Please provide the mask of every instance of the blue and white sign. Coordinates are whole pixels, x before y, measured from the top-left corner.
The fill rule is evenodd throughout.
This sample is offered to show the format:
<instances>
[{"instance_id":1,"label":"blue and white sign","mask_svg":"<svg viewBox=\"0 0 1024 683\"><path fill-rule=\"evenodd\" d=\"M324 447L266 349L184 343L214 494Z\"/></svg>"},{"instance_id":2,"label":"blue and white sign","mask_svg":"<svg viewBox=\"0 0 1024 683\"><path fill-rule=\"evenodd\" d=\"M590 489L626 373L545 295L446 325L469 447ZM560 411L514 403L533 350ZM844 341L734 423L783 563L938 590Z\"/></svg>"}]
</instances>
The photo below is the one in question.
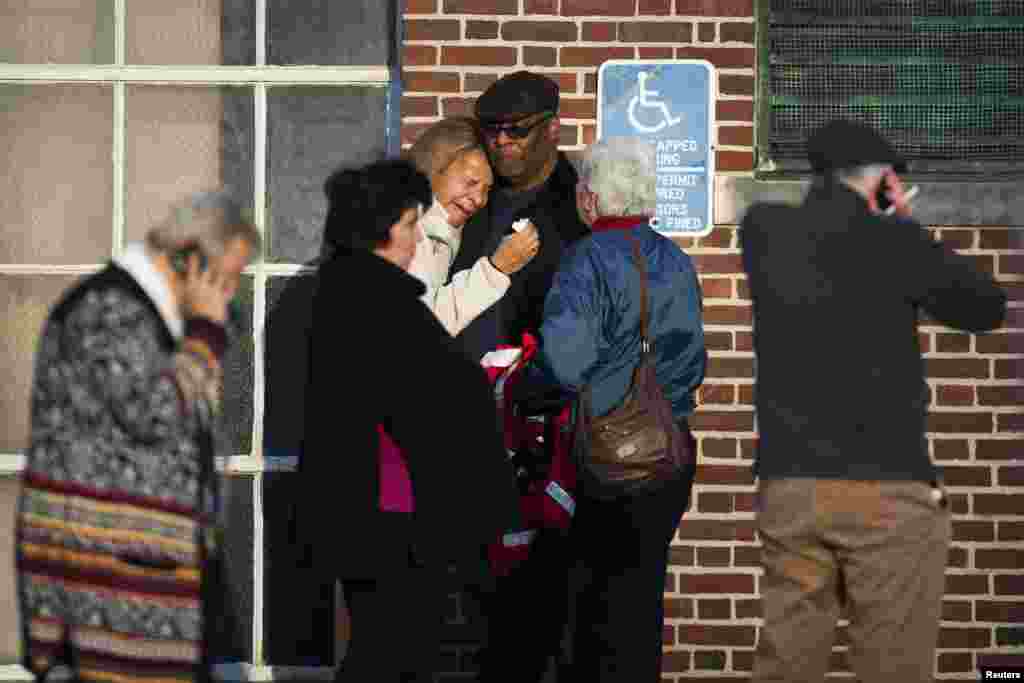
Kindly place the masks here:
<instances>
[{"instance_id":1,"label":"blue and white sign","mask_svg":"<svg viewBox=\"0 0 1024 683\"><path fill-rule=\"evenodd\" d=\"M712 228L714 161L713 135L714 127L714 67L705 60L612 60L601 65L598 76L598 137L635 136L650 140L657 148L657 189L658 197L656 229L665 234L696 236L707 234Z\"/></svg>"}]
</instances>

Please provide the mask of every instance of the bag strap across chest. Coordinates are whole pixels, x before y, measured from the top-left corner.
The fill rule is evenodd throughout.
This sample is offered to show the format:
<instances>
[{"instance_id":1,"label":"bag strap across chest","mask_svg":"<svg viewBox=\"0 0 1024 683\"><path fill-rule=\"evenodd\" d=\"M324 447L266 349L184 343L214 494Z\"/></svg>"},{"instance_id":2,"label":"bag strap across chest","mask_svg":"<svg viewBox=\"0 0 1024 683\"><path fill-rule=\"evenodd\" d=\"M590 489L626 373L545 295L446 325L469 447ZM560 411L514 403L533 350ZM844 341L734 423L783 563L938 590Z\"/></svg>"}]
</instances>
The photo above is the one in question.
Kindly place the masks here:
<instances>
[{"instance_id":1,"label":"bag strap across chest","mask_svg":"<svg viewBox=\"0 0 1024 683\"><path fill-rule=\"evenodd\" d=\"M648 334L648 287L647 262L640 249L639 241L633 233L627 233L627 237L631 243L634 264L639 273L640 279L640 328L641 350L641 361L647 355L651 347Z\"/></svg>"},{"instance_id":2,"label":"bag strap across chest","mask_svg":"<svg viewBox=\"0 0 1024 683\"><path fill-rule=\"evenodd\" d=\"M626 237L631 242L633 262L638 271L640 278L640 357L635 370L633 379L630 386L630 391L636 389L637 373L648 357L652 348L648 332L649 319L647 262L641 251L639 240L631 232L627 232ZM589 383L581 389L589 420L590 411L589 406L591 394L591 388Z\"/></svg>"}]
</instances>

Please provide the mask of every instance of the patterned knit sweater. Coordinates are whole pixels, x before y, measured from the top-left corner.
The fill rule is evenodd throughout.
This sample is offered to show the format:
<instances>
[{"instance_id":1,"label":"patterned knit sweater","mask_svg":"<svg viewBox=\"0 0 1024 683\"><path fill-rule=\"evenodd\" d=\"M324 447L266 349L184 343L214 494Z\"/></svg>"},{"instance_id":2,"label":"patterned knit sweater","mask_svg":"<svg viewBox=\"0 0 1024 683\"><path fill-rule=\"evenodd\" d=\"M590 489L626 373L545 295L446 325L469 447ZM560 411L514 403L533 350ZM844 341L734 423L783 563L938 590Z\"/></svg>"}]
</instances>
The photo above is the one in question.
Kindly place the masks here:
<instances>
[{"instance_id":1,"label":"patterned knit sweater","mask_svg":"<svg viewBox=\"0 0 1024 683\"><path fill-rule=\"evenodd\" d=\"M155 676L173 680L192 680L203 657L203 627L199 596L205 559L213 551L216 496L213 467L212 419L217 408L221 384L220 361L227 341L223 328L205 319L188 320L183 341L178 344L153 301L125 269L112 265L74 287L53 310L44 327L37 352L31 406L31 432L18 521L18 562L22 616L27 628L27 665L39 675L60 661L67 645L82 679L123 681Z\"/></svg>"}]
</instances>

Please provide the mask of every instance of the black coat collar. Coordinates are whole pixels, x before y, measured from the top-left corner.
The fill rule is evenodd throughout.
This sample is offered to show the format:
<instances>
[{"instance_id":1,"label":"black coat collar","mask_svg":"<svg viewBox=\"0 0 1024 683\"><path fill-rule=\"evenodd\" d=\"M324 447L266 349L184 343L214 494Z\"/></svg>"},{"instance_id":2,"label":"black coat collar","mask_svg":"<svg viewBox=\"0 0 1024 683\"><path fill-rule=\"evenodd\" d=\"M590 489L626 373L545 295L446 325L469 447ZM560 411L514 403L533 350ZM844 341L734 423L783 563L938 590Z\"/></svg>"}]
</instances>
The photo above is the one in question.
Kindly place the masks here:
<instances>
[{"instance_id":1,"label":"black coat collar","mask_svg":"<svg viewBox=\"0 0 1024 683\"><path fill-rule=\"evenodd\" d=\"M418 298L426 292L426 287L420 280L394 264L366 249L343 247L338 247L320 267L322 275L337 276L354 281L353 286L369 288L367 292L372 292L375 288L383 286L393 294L402 297Z\"/></svg>"},{"instance_id":2,"label":"black coat collar","mask_svg":"<svg viewBox=\"0 0 1024 683\"><path fill-rule=\"evenodd\" d=\"M575 196L575 190L578 179L578 175L574 167L567 157L563 152L558 152L558 160L548 185L549 190L560 197L569 196Z\"/></svg>"},{"instance_id":3,"label":"black coat collar","mask_svg":"<svg viewBox=\"0 0 1024 683\"><path fill-rule=\"evenodd\" d=\"M842 183L834 181L816 182L811 188L805 200L805 205L812 205L827 201L834 210L838 210L849 215L861 214L865 216L873 216L864 198L854 190Z\"/></svg>"},{"instance_id":4,"label":"black coat collar","mask_svg":"<svg viewBox=\"0 0 1024 683\"><path fill-rule=\"evenodd\" d=\"M541 187L538 196L537 203L542 204L551 209L559 209L565 203L567 198L574 199L578 175L572 164L564 153L559 151L556 163L551 174ZM573 200L573 207L575 211L575 205Z\"/></svg>"},{"instance_id":5,"label":"black coat collar","mask_svg":"<svg viewBox=\"0 0 1024 683\"><path fill-rule=\"evenodd\" d=\"M558 159L551 175L545 183L538 197L536 205L553 220L556 229L564 245L569 245L589 232L589 228L578 217L575 194L578 175L574 167L565 154L558 151Z\"/></svg>"}]
</instances>

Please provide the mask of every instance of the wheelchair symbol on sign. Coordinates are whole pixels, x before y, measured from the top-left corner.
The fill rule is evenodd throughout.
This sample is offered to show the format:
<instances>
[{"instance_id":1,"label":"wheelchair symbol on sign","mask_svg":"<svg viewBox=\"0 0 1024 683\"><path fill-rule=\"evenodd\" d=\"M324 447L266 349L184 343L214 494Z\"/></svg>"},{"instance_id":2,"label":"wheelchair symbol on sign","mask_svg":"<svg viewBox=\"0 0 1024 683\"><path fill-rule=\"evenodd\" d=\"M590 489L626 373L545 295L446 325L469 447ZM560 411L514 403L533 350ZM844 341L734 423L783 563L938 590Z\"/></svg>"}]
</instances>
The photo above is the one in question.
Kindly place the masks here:
<instances>
[{"instance_id":1,"label":"wheelchair symbol on sign","mask_svg":"<svg viewBox=\"0 0 1024 683\"><path fill-rule=\"evenodd\" d=\"M674 126L682 120L681 116L672 117L667 104L663 101L650 99L659 95L658 91L647 89L647 81L653 74L641 71L637 75L639 86L639 94L631 99L628 110L629 123L637 130L644 133L656 133L667 127ZM638 107L659 110L661 119L654 125L646 125L638 119L636 113Z\"/></svg>"}]
</instances>

